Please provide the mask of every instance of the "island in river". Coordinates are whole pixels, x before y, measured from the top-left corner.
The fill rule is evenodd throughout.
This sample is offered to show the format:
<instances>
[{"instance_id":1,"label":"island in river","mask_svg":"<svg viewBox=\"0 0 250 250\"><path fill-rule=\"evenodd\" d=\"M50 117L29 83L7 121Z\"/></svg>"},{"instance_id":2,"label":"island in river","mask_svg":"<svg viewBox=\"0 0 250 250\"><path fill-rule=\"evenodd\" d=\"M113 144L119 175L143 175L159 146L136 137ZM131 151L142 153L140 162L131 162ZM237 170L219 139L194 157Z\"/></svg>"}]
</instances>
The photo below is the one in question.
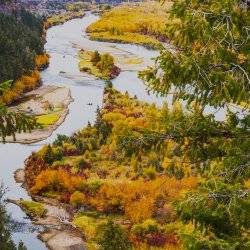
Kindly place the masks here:
<instances>
[{"instance_id":1,"label":"island in river","mask_svg":"<svg viewBox=\"0 0 250 250\"><path fill-rule=\"evenodd\" d=\"M34 90L23 95L22 99L19 104L11 108L14 111L20 111L28 115L35 117L39 126L40 127L30 132L28 130L27 132L17 133L14 140L12 136L8 136L5 141L7 142L24 143L28 144L40 141L45 139L50 136L55 129L63 122L67 115L69 111L68 106L72 100L70 90L69 88L50 85L46 86L42 86Z\"/></svg>"}]
</instances>

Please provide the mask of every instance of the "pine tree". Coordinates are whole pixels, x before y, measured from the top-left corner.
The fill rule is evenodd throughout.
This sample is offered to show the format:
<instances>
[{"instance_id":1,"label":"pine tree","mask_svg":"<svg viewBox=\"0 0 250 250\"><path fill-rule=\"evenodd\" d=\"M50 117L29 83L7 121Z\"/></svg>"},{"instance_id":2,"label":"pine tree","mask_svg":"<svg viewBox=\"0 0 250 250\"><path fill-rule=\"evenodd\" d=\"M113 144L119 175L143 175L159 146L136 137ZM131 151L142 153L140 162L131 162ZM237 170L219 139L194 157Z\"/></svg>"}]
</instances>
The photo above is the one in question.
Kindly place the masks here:
<instances>
[{"instance_id":1,"label":"pine tree","mask_svg":"<svg viewBox=\"0 0 250 250\"><path fill-rule=\"evenodd\" d=\"M249 51L249 7L244 1L227 0L229 1L219 0L202 1L198 0L176 0L174 3L170 12L170 19L167 25L167 36L176 48L176 52L163 50L157 60L157 68L152 68L141 74L142 78L147 81L147 85L151 90L165 95L171 91L175 93L175 98L180 98L186 100L190 103L194 100L198 101L203 104L208 104L216 106L223 106L230 102L240 104L242 101L249 102L250 83L249 68L250 70Z\"/></svg>"},{"instance_id":2,"label":"pine tree","mask_svg":"<svg viewBox=\"0 0 250 250\"><path fill-rule=\"evenodd\" d=\"M101 229L101 237L100 237L98 242L103 250L127 250L131 249L131 244L128 239L126 235L123 231L119 225L115 225L114 222L110 221L108 223L104 225Z\"/></svg>"},{"instance_id":3,"label":"pine tree","mask_svg":"<svg viewBox=\"0 0 250 250\"><path fill-rule=\"evenodd\" d=\"M3 199L5 192L5 190L1 184L0 189L0 249L3 250L17 250L17 249L14 243L11 238L10 222L10 218L6 211L4 201L3 203ZM21 241L18 248L18 250L26 250L26 249L23 243Z\"/></svg>"},{"instance_id":4,"label":"pine tree","mask_svg":"<svg viewBox=\"0 0 250 250\"><path fill-rule=\"evenodd\" d=\"M164 133L157 135L151 132L144 135L140 141L144 142L151 137L151 144L155 144L167 139L173 140L180 145L173 153L178 157L183 156L188 157L192 166L193 174L199 175L204 179L196 191L189 194L177 205L178 212L184 223L193 223L194 231L184 231L179 234L186 249L198 250L203 249L213 250L226 249L240 250L250 249L249 238L249 228L250 204L249 187L245 184L249 181L250 173L250 121L249 106L245 105L246 112L241 116L231 111L227 113L227 119L222 122L216 121L214 115L205 115L204 110L208 104L217 107L229 106L230 102L238 105L249 104L250 89L249 32L249 7L245 1L221 0L202 1L198 0L175 0L170 12L170 20L167 26L167 35L175 47L175 52L163 50L157 60L156 66L140 74L145 81L149 89L165 97L170 91L175 93L175 100L187 100L189 113L184 113L174 117L166 113L164 118L165 124ZM187 139L188 145L184 146ZM179 177L183 177L183 171Z\"/></svg>"},{"instance_id":5,"label":"pine tree","mask_svg":"<svg viewBox=\"0 0 250 250\"><path fill-rule=\"evenodd\" d=\"M23 132L29 132L33 129L38 126L35 119L26 115L22 113L17 112L13 112L4 106L0 106L0 137L1 135L3 142L7 136L13 136L14 141L16 138L15 136L18 131L18 133Z\"/></svg>"}]
</instances>

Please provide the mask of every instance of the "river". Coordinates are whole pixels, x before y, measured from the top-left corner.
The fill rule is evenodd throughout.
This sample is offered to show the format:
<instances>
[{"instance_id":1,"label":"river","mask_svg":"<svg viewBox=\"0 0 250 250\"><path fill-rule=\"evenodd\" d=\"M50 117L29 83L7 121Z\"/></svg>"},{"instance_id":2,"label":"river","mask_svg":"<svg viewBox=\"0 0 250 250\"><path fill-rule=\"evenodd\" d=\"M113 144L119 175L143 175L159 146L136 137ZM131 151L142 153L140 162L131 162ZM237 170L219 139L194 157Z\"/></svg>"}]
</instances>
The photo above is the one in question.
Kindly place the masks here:
<instances>
[{"instance_id":1,"label":"river","mask_svg":"<svg viewBox=\"0 0 250 250\"><path fill-rule=\"evenodd\" d=\"M158 53L152 50L148 50L142 47L134 45L118 44L90 41L85 32L87 26L99 18L91 13L80 19L75 19L67 22L62 25L50 28L47 33L46 51L50 54L50 65L46 70L42 72L42 80L44 85L51 85L66 86L71 89L71 94L74 100L69 107L69 113L63 124L55 130L51 136L42 142L26 145L12 143L8 144L0 144L0 174L0 179L8 189L7 197L13 199L30 199L29 195L20 185L15 182L13 175L14 171L23 167L25 159L34 151L38 150L41 146L54 140L57 134L64 134L69 135L87 125L88 121L93 123L95 120L97 106L102 106L102 101L104 82L87 76L79 71L77 54L80 48L92 50L98 50L101 52L109 52L112 54L122 56L138 56L144 59L143 65L137 65L132 69L126 70L126 66L119 76L113 81L114 87L123 92L127 90L132 95L137 95L138 98L149 102L155 102L160 105L163 99L152 95L148 95L142 81L137 78L137 71L143 67L152 63L151 58L156 57ZM37 239L37 235L42 228L35 227L18 206L8 203L7 208L15 221L20 222L20 228L14 232L13 238L16 243L22 240L29 250L42 250L47 249L44 243ZM90 102L94 104L91 107L86 104Z\"/></svg>"}]
</instances>

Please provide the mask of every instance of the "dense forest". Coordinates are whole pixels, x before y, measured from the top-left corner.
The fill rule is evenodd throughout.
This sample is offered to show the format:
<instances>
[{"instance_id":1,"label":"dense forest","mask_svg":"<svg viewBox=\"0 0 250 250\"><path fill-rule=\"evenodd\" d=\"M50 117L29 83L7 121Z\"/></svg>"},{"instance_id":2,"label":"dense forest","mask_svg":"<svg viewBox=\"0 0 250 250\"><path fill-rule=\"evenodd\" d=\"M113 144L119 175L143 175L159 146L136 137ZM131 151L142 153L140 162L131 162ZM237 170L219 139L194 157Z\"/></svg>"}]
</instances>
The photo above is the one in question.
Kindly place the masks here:
<instances>
[{"instance_id":1,"label":"dense forest","mask_svg":"<svg viewBox=\"0 0 250 250\"><path fill-rule=\"evenodd\" d=\"M0 120L1 124L0 129L0 135L3 141L8 134L15 138L15 132L19 131L30 131L31 128L34 128L36 123L34 119L21 113L16 113L10 110L5 106L20 98L24 92L36 88L40 83L40 77L39 70L42 69L48 65L49 57L44 52L44 36L43 21L41 18L37 17L22 8L21 10L16 10L11 14L0 13L0 61L1 65L0 74Z\"/></svg>"},{"instance_id":2,"label":"dense forest","mask_svg":"<svg viewBox=\"0 0 250 250\"><path fill-rule=\"evenodd\" d=\"M35 56L43 53L43 47L44 43L43 34L43 22L41 18L36 17L30 13L23 9L15 12L11 15L7 15L2 13L0 15L0 61L1 65L0 74L0 82L8 80L16 80L22 76L22 75L30 73L35 67Z\"/></svg>"},{"instance_id":3,"label":"dense forest","mask_svg":"<svg viewBox=\"0 0 250 250\"><path fill-rule=\"evenodd\" d=\"M40 75L39 70L41 70L48 66L49 62L49 56L44 51L45 33L43 21L40 17L38 17L23 9L17 10L16 10L11 14L0 13L0 61L2 66L0 70L0 82L11 81L11 84L7 90L5 87L5 91L0 91L0 103L8 105L12 103L21 97L23 93L33 89L40 85Z\"/></svg>"}]
</instances>

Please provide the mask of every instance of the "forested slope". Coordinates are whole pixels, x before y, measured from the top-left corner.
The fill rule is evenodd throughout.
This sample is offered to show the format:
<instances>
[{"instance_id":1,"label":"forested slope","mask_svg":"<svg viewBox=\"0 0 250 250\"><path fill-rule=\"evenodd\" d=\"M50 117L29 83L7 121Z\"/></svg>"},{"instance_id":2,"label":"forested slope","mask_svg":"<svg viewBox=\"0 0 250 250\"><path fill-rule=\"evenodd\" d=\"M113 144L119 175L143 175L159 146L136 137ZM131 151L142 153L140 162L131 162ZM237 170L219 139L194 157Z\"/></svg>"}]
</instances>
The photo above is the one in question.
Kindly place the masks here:
<instances>
[{"instance_id":1,"label":"forested slope","mask_svg":"<svg viewBox=\"0 0 250 250\"><path fill-rule=\"evenodd\" d=\"M7 15L0 13L0 62L1 66L0 71L0 81L11 80L9 79L15 80L24 74L29 72L35 68L35 55L43 53L43 49L44 39L42 38L43 34L43 23L41 19L36 17L24 10L16 12L12 15Z\"/></svg>"},{"instance_id":2,"label":"forested slope","mask_svg":"<svg viewBox=\"0 0 250 250\"><path fill-rule=\"evenodd\" d=\"M0 83L9 80L13 80L13 83L10 89L6 93L0 92L0 103L8 104L17 99L22 93L35 87L39 84L40 76L38 70L44 67L48 64L48 56L44 54L44 43L45 39L44 34L43 21L41 18L37 17L23 9L14 11L11 15L2 13L0 13L0 62L1 66L0 71Z\"/></svg>"}]
</instances>

